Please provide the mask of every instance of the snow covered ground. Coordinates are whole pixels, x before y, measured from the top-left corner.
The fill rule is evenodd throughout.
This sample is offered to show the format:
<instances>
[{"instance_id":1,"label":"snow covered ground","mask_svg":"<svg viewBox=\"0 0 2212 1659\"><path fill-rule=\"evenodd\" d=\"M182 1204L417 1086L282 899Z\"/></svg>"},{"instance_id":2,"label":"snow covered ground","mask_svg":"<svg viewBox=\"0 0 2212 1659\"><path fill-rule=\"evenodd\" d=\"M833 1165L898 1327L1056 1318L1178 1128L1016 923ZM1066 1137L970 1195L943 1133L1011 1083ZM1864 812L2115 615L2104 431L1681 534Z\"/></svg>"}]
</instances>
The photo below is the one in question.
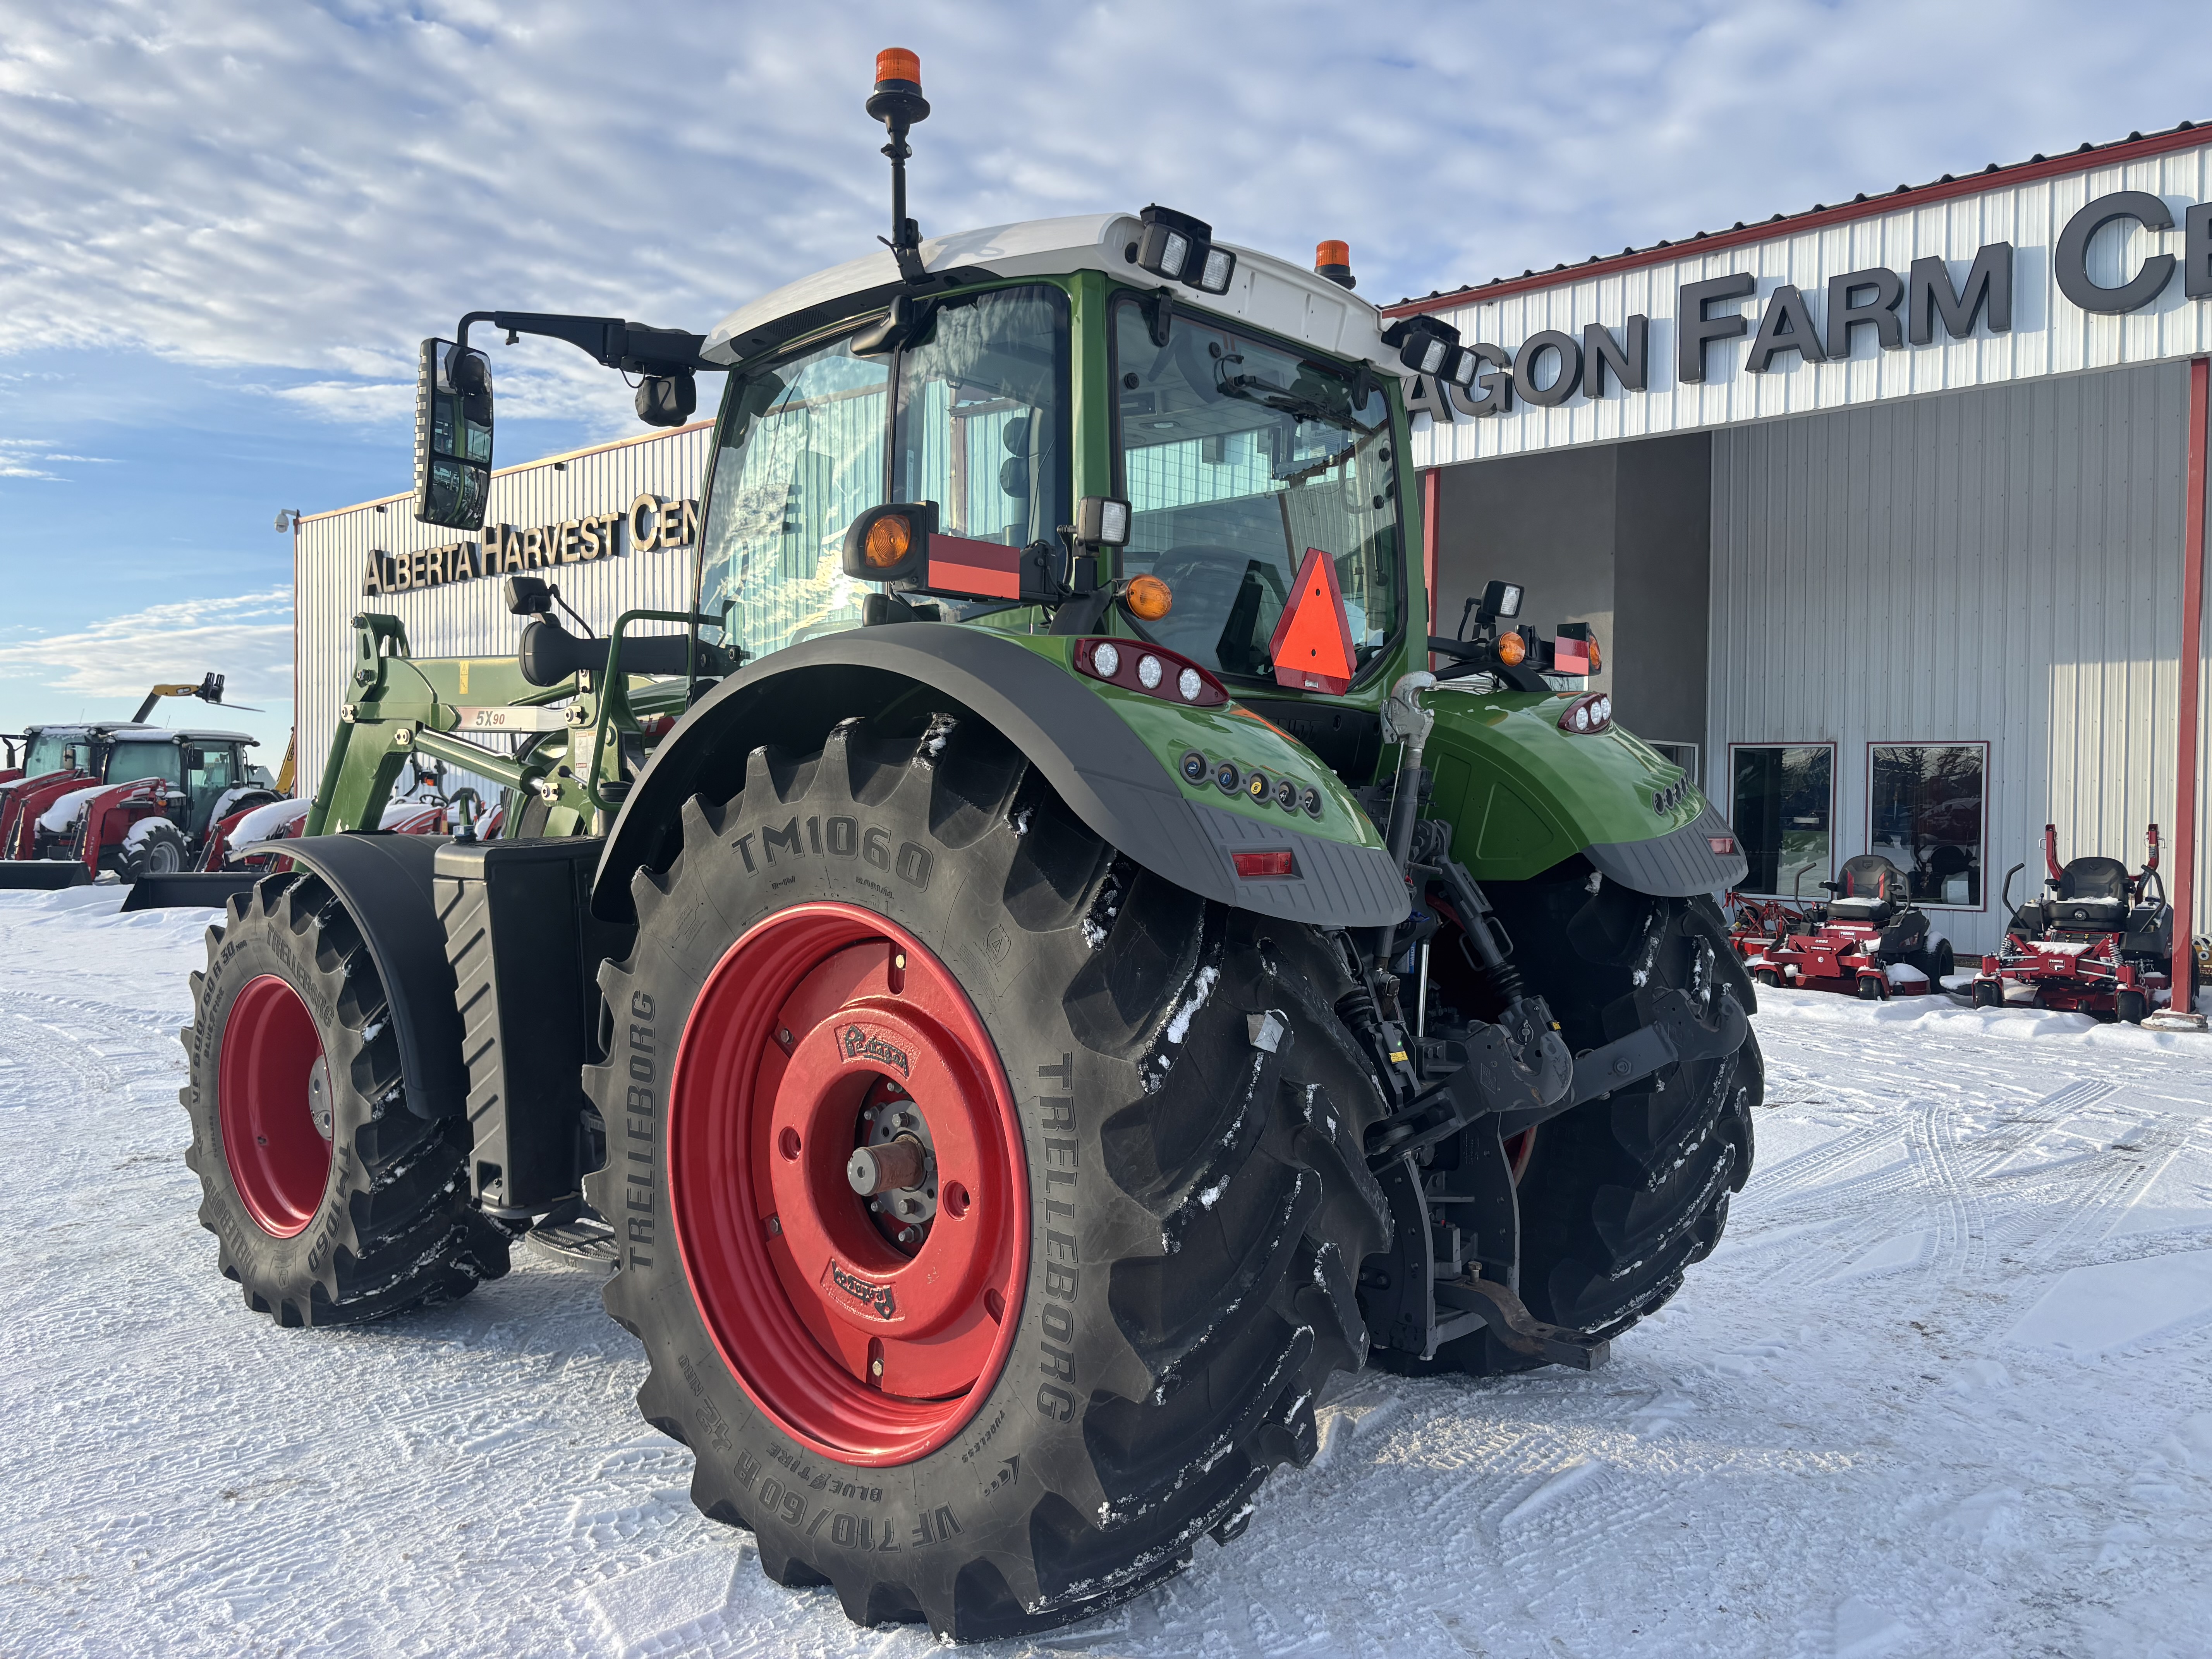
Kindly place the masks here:
<instances>
[{"instance_id":1,"label":"snow covered ground","mask_svg":"<svg viewBox=\"0 0 2212 1659\"><path fill-rule=\"evenodd\" d=\"M1755 1170L1723 1243L1668 1310L1618 1343L1607 1369L1489 1382L1360 1378L1327 1407L1315 1467L1276 1477L1248 1534L1105 1620L984 1653L1462 1656L2207 1655L2212 1636L2212 1040L2094 1026L2086 1018L1771 994L1758 1022L1771 1070ZM513 1273L456 1307L357 1331L282 1332L246 1312L194 1218L175 1041L207 912L114 914L115 890L0 896L0 1655L920 1655L926 1631L851 1627L828 1592L786 1593L759 1576L746 1536L704 1521L686 1498L689 1454L636 1419L641 1350L599 1310L596 1273L526 1248Z\"/></svg>"}]
</instances>

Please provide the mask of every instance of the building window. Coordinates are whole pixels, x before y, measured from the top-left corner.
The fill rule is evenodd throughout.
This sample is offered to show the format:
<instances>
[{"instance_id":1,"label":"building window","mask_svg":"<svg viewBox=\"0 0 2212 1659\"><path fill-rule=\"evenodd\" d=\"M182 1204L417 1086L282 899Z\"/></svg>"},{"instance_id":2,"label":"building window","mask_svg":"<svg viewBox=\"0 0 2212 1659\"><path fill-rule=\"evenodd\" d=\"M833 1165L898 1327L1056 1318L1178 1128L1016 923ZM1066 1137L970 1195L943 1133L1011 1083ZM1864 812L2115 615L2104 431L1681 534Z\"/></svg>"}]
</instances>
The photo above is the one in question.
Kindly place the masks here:
<instances>
[{"instance_id":1,"label":"building window","mask_svg":"<svg viewBox=\"0 0 2212 1659\"><path fill-rule=\"evenodd\" d=\"M1869 746L1869 849L1887 858L1909 874L1911 896L1919 903L1981 908L1987 744L1976 742L1929 744L1874 744Z\"/></svg>"},{"instance_id":2,"label":"building window","mask_svg":"<svg viewBox=\"0 0 2212 1659\"><path fill-rule=\"evenodd\" d=\"M1819 883L1829 879L1832 867L1833 748L1826 744L1797 745L1734 744L1730 752L1733 795L1732 825L1748 866L1743 890L1759 894L1819 896Z\"/></svg>"}]
</instances>

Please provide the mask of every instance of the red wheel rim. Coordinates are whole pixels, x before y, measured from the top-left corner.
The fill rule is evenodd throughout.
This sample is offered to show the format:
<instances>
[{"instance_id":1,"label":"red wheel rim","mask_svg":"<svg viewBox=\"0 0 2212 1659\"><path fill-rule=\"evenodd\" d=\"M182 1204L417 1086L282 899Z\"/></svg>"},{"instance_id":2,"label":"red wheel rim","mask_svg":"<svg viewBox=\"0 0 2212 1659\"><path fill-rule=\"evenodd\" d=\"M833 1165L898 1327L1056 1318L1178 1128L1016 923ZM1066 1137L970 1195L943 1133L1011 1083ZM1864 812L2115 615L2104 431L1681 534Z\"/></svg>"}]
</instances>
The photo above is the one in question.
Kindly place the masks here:
<instances>
[{"instance_id":1,"label":"red wheel rim","mask_svg":"<svg viewBox=\"0 0 2212 1659\"><path fill-rule=\"evenodd\" d=\"M818 1454L855 1465L908 1463L950 1441L981 1406L1010 1351L1026 1278L1030 1225L1027 1164L1015 1104L994 1042L951 972L911 934L859 906L827 902L795 907L760 922L732 945L705 982L678 1046L669 1091L669 1203L686 1278L720 1356L755 1403L786 1432ZM913 1112L933 1156L934 1214L905 1247L847 1180L847 1164L889 1105Z\"/></svg>"},{"instance_id":2,"label":"red wheel rim","mask_svg":"<svg viewBox=\"0 0 2212 1659\"><path fill-rule=\"evenodd\" d=\"M234 1001L223 1029L217 1079L218 1117L226 1161L235 1188L257 1226L273 1237L287 1238L302 1232L314 1215L327 1185L331 1160L328 1131L319 1128L310 1092L325 1059L318 1031L306 1003L289 983L274 975L262 975L247 982Z\"/></svg>"}]
</instances>

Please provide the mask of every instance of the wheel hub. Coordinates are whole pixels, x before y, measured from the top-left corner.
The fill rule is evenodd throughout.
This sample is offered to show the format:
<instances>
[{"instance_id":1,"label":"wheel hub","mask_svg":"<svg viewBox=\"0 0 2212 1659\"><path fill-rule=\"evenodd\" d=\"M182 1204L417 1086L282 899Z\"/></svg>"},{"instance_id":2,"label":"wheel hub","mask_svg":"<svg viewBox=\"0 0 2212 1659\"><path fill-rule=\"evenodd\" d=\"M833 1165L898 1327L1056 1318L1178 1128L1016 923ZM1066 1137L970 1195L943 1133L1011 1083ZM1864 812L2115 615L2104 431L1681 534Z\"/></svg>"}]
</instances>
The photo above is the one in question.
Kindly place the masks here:
<instances>
[{"instance_id":1,"label":"wheel hub","mask_svg":"<svg viewBox=\"0 0 2212 1659\"><path fill-rule=\"evenodd\" d=\"M957 1432L997 1375L1013 1334L1006 1310L1019 1305L1028 1253L1028 1181L1020 1131L996 1048L951 971L904 931L858 906L800 905L763 921L733 945L703 986L679 1048L670 1096L670 1197L687 1278L725 1358L756 1401L795 1437L848 1462L909 1462Z\"/></svg>"},{"instance_id":2,"label":"wheel hub","mask_svg":"<svg viewBox=\"0 0 2212 1659\"><path fill-rule=\"evenodd\" d=\"M270 1237L289 1239L305 1230L320 1204L331 1165L331 1073L312 1014L295 988L276 975L262 975L248 981L234 1001L222 1029L217 1072L217 1119L232 1182L254 1224Z\"/></svg>"}]
</instances>

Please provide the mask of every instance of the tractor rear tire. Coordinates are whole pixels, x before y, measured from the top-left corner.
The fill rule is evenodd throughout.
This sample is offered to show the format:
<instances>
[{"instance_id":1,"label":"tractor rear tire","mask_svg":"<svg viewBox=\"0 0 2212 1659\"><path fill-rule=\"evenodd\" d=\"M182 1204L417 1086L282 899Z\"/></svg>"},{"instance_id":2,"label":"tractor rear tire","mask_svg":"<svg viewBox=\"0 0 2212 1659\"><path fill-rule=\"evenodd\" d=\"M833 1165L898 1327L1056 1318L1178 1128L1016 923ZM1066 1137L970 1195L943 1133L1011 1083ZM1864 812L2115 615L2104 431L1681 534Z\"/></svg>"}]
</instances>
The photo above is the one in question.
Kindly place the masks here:
<instances>
[{"instance_id":1,"label":"tractor rear tire","mask_svg":"<svg viewBox=\"0 0 2212 1659\"><path fill-rule=\"evenodd\" d=\"M1332 1012L1349 985L1326 940L1307 929L1224 909L1132 866L1077 820L1016 750L981 721L939 716L900 727L848 720L811 755L756 749L735 799L686 804L674 861L633 880L640 921L632 955L599 975L615 1044L585 1081L607 1125L609 1158L586 1193L620 1231L607 1310L644 1343L651 1370L637 1399L648 1421L695 1449L694 1500L708 1516L753 1530L763 1571L783 1585L832 1584L854 1622L920 1620L956 1639L1020 1635L1094 1614L1178 1570L1200 1536L1234 1537L1271 1468L1311 1460L1320 1387L1368 1355L1356 1286L1361 1261L1388 1240L1387 1205L1362 1158L1363 1132L1383 1109L1372 1077ZM927 1181L864 1200L854 1158L895 1130L928 1148Z\"/></svg>"},{"instance_id":2,"label":"tractor rear tire","mask_svg":"<svg viewBox=\"0 0 2212 1659\"><path fill-rule=\"evenodd\" d=\"M119 853L119 872L125 884L134 884L145 876L178 873L191 867L190 848L181 830L170 819L152 817L134 824Z\"/></svg>"},{"instance_id":3,"label":"tractor rear tire","mask_svg":"<svg viewBox=\"0 0 2212 1659\"><path fill-rule=\"evenodd\" d=\"M391 1010L355 919L321 878L299 872L270 877L228 902L227 927L207 930L208 968L191 975L194 1022L182 1032L190 1079L179 1095L193 1130L185 1159L203 1183L199 1221L218 1238L220 1271L240 1285L247 1306L287 1327L354 1322L458 1297L508 1271L508 1236L473 1206L465 1175L466 1118L425 1121L408 1109Z\"/></svg>"},{"instance_id":4,"label":"tractor rear tire","mask_svg":"<svg viewBox=\"0 0 2212 1659\"><path fill-rule=\"evenodd\" d=\"M1754 1155L1753 1112L1763 1098L1765 1066L1754 1030L1735 1052L1718 1058L1673 1064L1638 1085L1577 1107L1539 1127L1517 1188L1521 1216L1520 1297L1539 1319L1595 1336L1614 1337L1672 1297L1689 1268L1712 1251L1726 1224L1731 1195L1744 1186ZM1756 994L1728 943L1724 921L1710 898L1652 898L1607 883L1593 896L1571 868L1555 877L1486 889L1507 919L1516 947L1512 959L1531 988L1543 994L1571 1050L1579 1054L1627 1035L1641 1024L1635 995L1644 987L1679 988L1706 1009L1725 986L1748 1014Z\"/></svg>"}]
</instances>

